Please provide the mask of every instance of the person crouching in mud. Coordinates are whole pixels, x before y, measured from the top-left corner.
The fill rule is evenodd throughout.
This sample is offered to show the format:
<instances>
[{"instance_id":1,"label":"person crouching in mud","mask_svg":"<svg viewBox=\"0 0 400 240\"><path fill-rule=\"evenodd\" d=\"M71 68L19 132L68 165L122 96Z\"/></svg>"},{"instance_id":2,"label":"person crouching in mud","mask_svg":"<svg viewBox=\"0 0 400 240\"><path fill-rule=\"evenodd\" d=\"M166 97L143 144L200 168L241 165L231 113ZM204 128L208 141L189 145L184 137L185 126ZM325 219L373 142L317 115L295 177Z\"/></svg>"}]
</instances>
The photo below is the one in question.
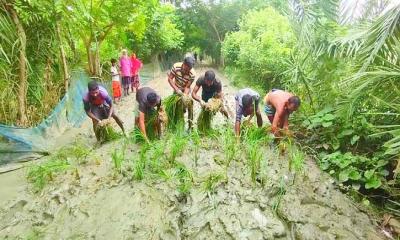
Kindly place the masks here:
<instances>
[{"instance_id":1,"label":"person crouching in mud","mask_svg":"<svg viewBox=\"0 0 400 240\"><path fill-rule=\"evenodd\" d=\"M98 84L95 80L88 83L88 92L85 93L83 97L83 102L86 113L92 120L93 124L93 127L97 140L100 140L100 136L98 136L98 132L96 130L97 125L103 120L108 119L112 117L117 123L122 130L125 135L125 129L124 131L123 123L120 119L114 112L114 110L111 97L109 95L106 89Z\"/></svg>"},{"instance_id":2,"label":"person crouching in mud","mask_svg":"<svg viewBox=\"0 0 400 240\"><path fill-rule=\"evenodd\" d=\"M261 113L258 106L259 105L260 95L256 92L250 88L246 88L246 89L239 90L235 97L236 103L236 112L235 129L235 133L238 138L240 136L240 132L242 116L246 116L244 117L250 116L250 120L254 115L254 113L256 114L257 122L258 127L262 127L263 122L262 120Z\"/></svg>"},{"instance_id":3,"label":"person crouching in mud","mask_svg":"<svg viewBox=\"0 0 400 240\"><path fill-rule=\"evenodd\" d=\"M208 70L204 75L204 76L199 77L193 90L192 94L192 98L198 102L199 102L202 107L204 108L209 100L213 98L221 99L222 101L222 86L221 82L217 79L215 78L215 74L212 70ZM229 117L227 111L222 107L221 106L220 112L227 118ZM202 88L202 95L200 100L200 98L197 94L200 88Z\"/></svg>"},{"instance_id":4,"label":"person crouching in mud","mask_svg":"<svg viewBox=\"0 0 400 240\"><path fill-rule=\"evenodd\" d=\"M301 102L299 97L295 96L291 93L281 90L273 89L269 92L268 92L264 98L265 108L264 110L267 115L270 122L272 124L271 129L272 133L277 137L282 137L282 128L283 130L283 134L287 135L291 135L289 128L289 115L295 111L299 108Z\"/></svg>"},{"instance_id":5,"label":"person crouching in mud","mask_svg":"<svg viewBox=\"0 0 400 240\"><path fill-rule=\"evenodd\" d=\"M157 112L163 111L163 107L161 105L161 98L152 88L148 87L143 87L138 90L136 94L136 100L138 103L138 112L135 118L135 123L141 132L146 142L149 142L148 132L146 130L146 125L149 123L151 116L155 116L156 113L154 108L157 107ZM159 119L155 119L154 126L150 126L156 129L150 129L154 132L159 132L157 133L161 135L159 123Z\"/></svg>"}]
</instances>

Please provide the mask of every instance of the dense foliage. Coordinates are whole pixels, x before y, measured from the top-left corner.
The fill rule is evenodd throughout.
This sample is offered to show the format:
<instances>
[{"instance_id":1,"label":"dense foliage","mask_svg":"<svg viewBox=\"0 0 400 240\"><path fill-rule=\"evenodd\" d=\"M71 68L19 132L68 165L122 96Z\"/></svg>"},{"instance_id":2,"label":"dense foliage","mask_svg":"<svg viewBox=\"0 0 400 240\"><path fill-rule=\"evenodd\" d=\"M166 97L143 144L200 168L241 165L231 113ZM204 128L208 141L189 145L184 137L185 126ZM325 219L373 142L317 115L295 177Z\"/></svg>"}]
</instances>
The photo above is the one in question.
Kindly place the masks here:
<instances>
[{"instance_id":1,"label":"dense foliage","mask_svg":"<svg viewBox=\"0 0 400 240\"><path fill-rule=\"evenodd\" d=\"M54 107L65 94L69 86L71 71L77 67L86 69L90 75L100 77L104 74L103 66L108 66L109 58L118 58L122 49L126 48L137 53L139 57L146 60L164 51L177 48L183 44L183 33L179 29L175 7L170 4L162 4L157 0L147 1L130 0L116 1L85 0L71 1L61 1L45 0L35 1L19 0L11 1L1 0L0 5L0 84L2 91L0 97L0 123L15 124L22 126L34 125L41 121Z\"/></svg>"},{"instance_id":2,"label":"dense foliage","mask_svg":"<svg viewBox=\"0 0 400 240\"><path fill-rule=\"evenodd\" d=\"M357 190L364 191L370 189L384 188L392 193L398 186L396 165L400 153L399 114L399 61L398 57L400 25L400 5L396 4L389 5L389 1L368 2L369 14L361 16L355 20L347 15L353 13L351 4L344 6L337 1L294 1L289 1L284 11L275 10L270 7L247 13L239 22L239 30L229 33L224 42L222 48L227 66L226 70L238 85L251 85L264 92L277 87L289 90L300 96L303 102L300 112L296 113L293 120L298 133L297 137L318 160L322 168L337 178L339 182L350 184Z\"/></svg>"}]
</instances>

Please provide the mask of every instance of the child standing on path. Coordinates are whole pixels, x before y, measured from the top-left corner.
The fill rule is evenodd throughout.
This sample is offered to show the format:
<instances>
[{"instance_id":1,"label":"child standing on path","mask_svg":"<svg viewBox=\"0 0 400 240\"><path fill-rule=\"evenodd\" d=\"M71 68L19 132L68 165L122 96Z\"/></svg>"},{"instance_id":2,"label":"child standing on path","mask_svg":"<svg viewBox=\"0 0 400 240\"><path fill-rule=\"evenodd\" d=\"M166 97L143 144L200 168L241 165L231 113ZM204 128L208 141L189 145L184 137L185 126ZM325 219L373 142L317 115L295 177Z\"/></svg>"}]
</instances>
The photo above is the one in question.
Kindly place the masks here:
<instances>
[{"instance_id":1,"label":"child standing on path","mask_svg":"<svg viewBox=\"0 0 400 240\"><path fill-rule=\"evenodd\" d=\"M140 85L139 72L139 71L142 66L142 62L137 58L135 53L132 53L131 58L131 64L132 66L131 71L132 75L131 82L131 89L133 93L135 88L136 91L137 92Z\"/></svg>"},{"instance_id":2,"label":"child standing on path","mask_svg":"<svg viewBox=\"0 0 400 240\"><path fill-rule=\"evenodd\" d=\"M122 79L122 84L124 91L124 96L130 95L129 94L129 90L131 74L131 69L132 69L130 57L129 59L127 51L125 48L123 51L122 49L122 55L120 59L120 71Z\"/></svg>"},{"instance_id":3,"label":"child standing on path","mask_svg":"<svg viewBox=\"0 0 400 240\"><path fill-rule=\"evenodd\" d=\"M112 82L113 98L114 102L120 101L121 95L121 89L119 73L116 64L116 59L111 59L111 65L112 63L111 70Z\"/></svg>"}]
</instances>

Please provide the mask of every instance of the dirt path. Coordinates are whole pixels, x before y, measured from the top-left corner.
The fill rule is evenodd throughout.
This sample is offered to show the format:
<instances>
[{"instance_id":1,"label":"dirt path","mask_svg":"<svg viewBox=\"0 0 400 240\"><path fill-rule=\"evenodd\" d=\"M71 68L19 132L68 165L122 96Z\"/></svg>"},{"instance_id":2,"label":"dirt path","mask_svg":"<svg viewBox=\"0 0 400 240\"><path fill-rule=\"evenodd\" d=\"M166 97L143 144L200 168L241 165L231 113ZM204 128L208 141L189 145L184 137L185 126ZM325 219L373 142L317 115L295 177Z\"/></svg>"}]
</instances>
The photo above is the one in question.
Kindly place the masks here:
<instances>
[{"instance_id":1,"label":"dirt path","mask_svg":"<svg viewBox=\"0 0 400 240\"><path fill-rule=\"evenodd\" d=\"M55 178L54 183L46 187L41 194L31 194L21 174L18 178L18 194L14 193L0 203L0 239L74 239L381 239L377 232L377 226L368 215L360 211L352 201L335 187L331 178L326 174L321 172L311 160L306 162L304 173L294 175L289 171L287 161L270 146L259 150L263 153L262 170L268 180L263 186L251 182L245 161L238 160L232 162L227 172L227 181L218 183L213 194L204 191L204 179L211 174L217 174L225 171L221 161L225 154L214 141L200 149L198 161L193 161L193 153L189 148L176 160L186 166L193 176L193 187L184 199L171 182L160 179L146 179L142 181L132 181L128 171L116 175L112 168L111 156L112 150L121 148L122 140L99 146L84 165L79 166L79 178L74 171ZM118 114L123 120L128 131L133 129L133 111L137 105L132 94L118 105ZM163 98L171 93L165 74L146 84L157 90ZM216 76L222 80L226 102L234 113L234 95L236 91L218 71ZM79 131L78 138L89 144L96 142L88 120ZM139 153L139 146L133 145L127 148L127 156L132 162ZM221 114L217 114L213 124L220 124L226 122ZM195 69L199 75L205 72L206 68ZM200 107L195 103L195 120ZM72 136L74 132L66 133Z\"/></svg>"}]
</instances>

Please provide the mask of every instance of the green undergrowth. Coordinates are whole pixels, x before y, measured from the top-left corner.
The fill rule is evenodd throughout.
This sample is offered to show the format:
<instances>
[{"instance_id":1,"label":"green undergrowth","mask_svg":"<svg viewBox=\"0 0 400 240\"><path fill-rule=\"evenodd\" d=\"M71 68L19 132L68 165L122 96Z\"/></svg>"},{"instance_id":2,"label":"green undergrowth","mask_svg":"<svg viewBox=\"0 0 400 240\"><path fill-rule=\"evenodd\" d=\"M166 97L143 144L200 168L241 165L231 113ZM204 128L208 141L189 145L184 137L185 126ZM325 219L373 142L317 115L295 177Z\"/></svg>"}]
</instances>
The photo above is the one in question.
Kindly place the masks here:
<instances>
[{"instance_id":1,"label":"green undergrowth","mask_svg":"<svg viewBox=\"0 0 400 240\"><path fill-rule=\"evenodd\" d=\"M48 158L44 161L38 164L32 164L28 169L27 175L27 179L32 185L32 190L35 192L39 192L48 184L54 181L56 177L64 172L69 171L74 171L75 176L79 179L79 173L78 166L86 164L88 157L92 150L86 145L80 142L77 142L70 146L62 148Z\"/></svg>"}]
</instances>

